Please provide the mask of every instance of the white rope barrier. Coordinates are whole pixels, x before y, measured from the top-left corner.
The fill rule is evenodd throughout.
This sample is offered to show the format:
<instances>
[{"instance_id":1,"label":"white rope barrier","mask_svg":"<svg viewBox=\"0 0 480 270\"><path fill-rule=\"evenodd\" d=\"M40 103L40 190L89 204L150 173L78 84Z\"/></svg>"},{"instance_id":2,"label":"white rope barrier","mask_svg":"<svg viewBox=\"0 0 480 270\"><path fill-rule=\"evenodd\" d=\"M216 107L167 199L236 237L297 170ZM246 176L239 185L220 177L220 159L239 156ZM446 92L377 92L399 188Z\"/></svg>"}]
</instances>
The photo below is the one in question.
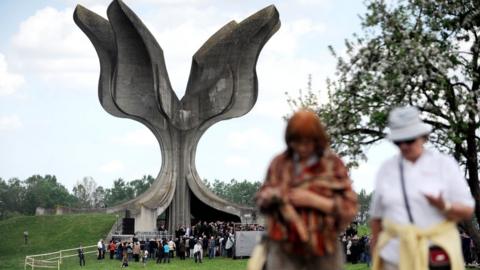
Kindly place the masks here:
<instances>
[{"instance_id":1,"label":"white rope barrier","mask_svg":"<svg viewBox=\"0 0 480 270\"><path fill-rule=\"evenodd\" d=\"M28 268L33 270L36 268L44 268L55 269L59 270L63 259L78 256L78 248L70 248L72 249L60 250L60 251L41 254L31 255L26 256L25 259L24 270L27 270L27 266ZM87 246L83 247L84 251L84 254L88 254L97 252L97 245ZM94 250L89 251L87 250L94 247Z\"/></svg>"}]
</instances>

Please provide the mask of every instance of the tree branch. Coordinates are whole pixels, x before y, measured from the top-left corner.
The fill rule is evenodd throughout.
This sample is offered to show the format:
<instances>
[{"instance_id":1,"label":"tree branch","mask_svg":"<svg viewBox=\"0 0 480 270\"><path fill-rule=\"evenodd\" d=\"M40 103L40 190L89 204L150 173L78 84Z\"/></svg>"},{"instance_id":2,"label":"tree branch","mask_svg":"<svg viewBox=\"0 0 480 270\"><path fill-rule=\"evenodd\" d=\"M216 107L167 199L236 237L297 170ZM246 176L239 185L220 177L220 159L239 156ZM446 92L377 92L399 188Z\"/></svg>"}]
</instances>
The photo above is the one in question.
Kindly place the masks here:
<instances>
[{"instance_id":1,"label":"tree branch","mask_svg":"<svg viewBox=\"0 0 480 270\"><path fill-rule=\"evenodd\" d=\"M378 141L382 140L384 137L378 137L380 138L376 138L369 141L363 142L359 142L360 145L369 145Z\"/></svg>"},{"instance_id":2,"label":"tree branch","mask_svg":"<svg viewBox=\"0 0 480 270\"><path fill-rule=\"evenodd\" d=\"M365 128L356 128L352 129L344 130L338 133L341 135L349 135L357 133L378 136L383 138L385 135L383 132L371 129Z\"/></svg>"}]
</instances>

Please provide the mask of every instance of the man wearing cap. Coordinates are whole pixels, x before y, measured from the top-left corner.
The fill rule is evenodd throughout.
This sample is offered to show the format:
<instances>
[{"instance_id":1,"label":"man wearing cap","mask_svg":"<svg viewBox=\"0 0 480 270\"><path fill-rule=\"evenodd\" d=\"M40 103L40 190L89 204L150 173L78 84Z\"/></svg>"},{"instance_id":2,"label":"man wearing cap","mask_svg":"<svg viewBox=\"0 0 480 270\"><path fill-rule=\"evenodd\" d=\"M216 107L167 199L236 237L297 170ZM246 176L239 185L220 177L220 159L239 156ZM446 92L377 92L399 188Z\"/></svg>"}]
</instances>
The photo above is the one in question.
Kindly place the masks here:
<instances>
[{"instance_id":1,"label":"man wearing cap","mask_svg":"<svg viewBox=\"0 0 480 270\"><path fill-rule=\"evenodd\" d=\"M420 119L418 109L409 106L394 109L390 112L388 120L389 133L387 138L397 146L400 153L390 158L383 163L377 174L374 193L370 209L372 236L371 246L374 259L373 269L397 270L426 270L436 260L432 256L432 245L442 251L451 270L463 269L463 260L461 252L460 239L456 226L457 222L471 218L473 212L474 202L462 172L458 164L452 157L424 147L432 128Z\"/></svg>"}]
</instances>

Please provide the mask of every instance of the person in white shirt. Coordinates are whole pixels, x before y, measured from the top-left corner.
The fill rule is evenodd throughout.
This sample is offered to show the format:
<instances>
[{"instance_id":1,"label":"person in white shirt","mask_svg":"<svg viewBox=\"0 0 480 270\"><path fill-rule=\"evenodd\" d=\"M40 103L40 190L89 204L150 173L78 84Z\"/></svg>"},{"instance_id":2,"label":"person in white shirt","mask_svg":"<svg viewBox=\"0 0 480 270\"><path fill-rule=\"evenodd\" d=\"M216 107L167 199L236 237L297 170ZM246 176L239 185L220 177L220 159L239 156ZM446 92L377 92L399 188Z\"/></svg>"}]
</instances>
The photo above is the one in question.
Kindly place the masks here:
<instances>
[{"instance_id":1,"label":"person in white shirt","mask_svg":"<svg viewBox=\"0 0 480 270\"><path fill-rule=\"evenodd\" d=\"M145 250L143 256L143 266L145 267L147 263L149 255L149 254L148 250Z\"/></svg>"},{"instance_id":2,"label":"person in white shirt","mask_svg":"<svg viewBox=\"0 0 480 270\"><path fill-rule=\"evenodd\" d=\"M98 256L97 257L98 260L102 259L103 244L103 240L101 238L97 243Z\"/></svg>"},{"instance_id":3,"label":"person in white shirt","mask_svg":"<svg viewBox=\"0 0 480 270\"><path fill-rule=\"evenodd\" d=\"M171 240L168 242L170 257L170 258L174 258L174 257L176 246L175 241L174 243L173 239L169 239Z\"/></svg>"},{"instance_id":4,"label":"person in white shirt","mask_svg":"<svg viewBox=\"0 0 480 270\"><path fill-rule=\"evenodd\" d=\"M447 221L457 222L470 218L473 212L474 202L462 172L458 164L452 157L424 147L432 127L420 120L418 108L410 107L401 107L391 111L388 125L390 132L387 138L399 147L400 153L384 162L377 173L375 188L370 211L372 236L371 247L374 254L377 240L385 225L385 221L400 225L407 225L411 224L420 229L428 229ZM400 259L400 241L401 235L388 240L378 252L384 269L399 269Z\"/></svg>"},{"instance_id":5,"label":"person in white shirt","mask_svg":"<svg viewBox=\"0 0 480 270\"><path fill-rule=\"evenodd\" d=\"M203 254L202 239L203 238L199 238L199 239L195 245L194 244L193 252L195 260L195 262L196 264L198 260L200 264L201 263L202 263Z\"/></svg>"}]
</instances>

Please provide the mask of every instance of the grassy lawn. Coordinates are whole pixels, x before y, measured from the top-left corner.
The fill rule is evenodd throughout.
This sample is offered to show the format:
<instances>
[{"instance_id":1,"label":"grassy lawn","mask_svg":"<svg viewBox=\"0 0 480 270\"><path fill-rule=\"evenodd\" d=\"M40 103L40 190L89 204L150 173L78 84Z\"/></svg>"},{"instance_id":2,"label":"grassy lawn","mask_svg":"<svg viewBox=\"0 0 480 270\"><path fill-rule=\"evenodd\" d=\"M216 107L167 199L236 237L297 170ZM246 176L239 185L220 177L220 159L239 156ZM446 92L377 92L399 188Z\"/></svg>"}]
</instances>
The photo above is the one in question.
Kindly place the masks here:
<instances>
[{"instance_id":1,"label":"grassy lawn","mask_svg":"<svg viewBox=\"0 0 480 270\"><path fill-rule=\"evenodd\" d=\"M217 258L210 260L207 257L202 264L195 264L192 258L182 261L175 258L171 262L170 264L155 264L155 261L148 261L147 266L144 268L142 262L130 262L128 269L148 269L183 270L246 270L247 259L236 260L224 258ZM100 269L105 270L116 269L120 269L121 263L119 260L111 260L108 258L98 261L92 254L86 257L86 267L79 267L77 258L66 260L62 266L62 269L72 269L95 270ZM365 264L358 264L354 265L347 265L346 270L368 270Z\"/></svg>"},{"instance_id":2,"label":"grassy lawn","mask_svg":"<svg viewBox=\"0 0 480 270\"><path fill-rule=\"evenodd\" d=\"M81 241L85 245L95 245L99 239L104 237L108 232L116 221L115 215L99 214L80 214L76 215L50 216L22 216L0 221L0 231L2 235L2 243L0 246L0 269L8 269L17 270L24 269L24 259L26 255L30 255L57 251L62 249L73 248L78 246ZM24 245L23 233L27 229L29 233L29 243Z\"/></svg>"}]
</instances>

